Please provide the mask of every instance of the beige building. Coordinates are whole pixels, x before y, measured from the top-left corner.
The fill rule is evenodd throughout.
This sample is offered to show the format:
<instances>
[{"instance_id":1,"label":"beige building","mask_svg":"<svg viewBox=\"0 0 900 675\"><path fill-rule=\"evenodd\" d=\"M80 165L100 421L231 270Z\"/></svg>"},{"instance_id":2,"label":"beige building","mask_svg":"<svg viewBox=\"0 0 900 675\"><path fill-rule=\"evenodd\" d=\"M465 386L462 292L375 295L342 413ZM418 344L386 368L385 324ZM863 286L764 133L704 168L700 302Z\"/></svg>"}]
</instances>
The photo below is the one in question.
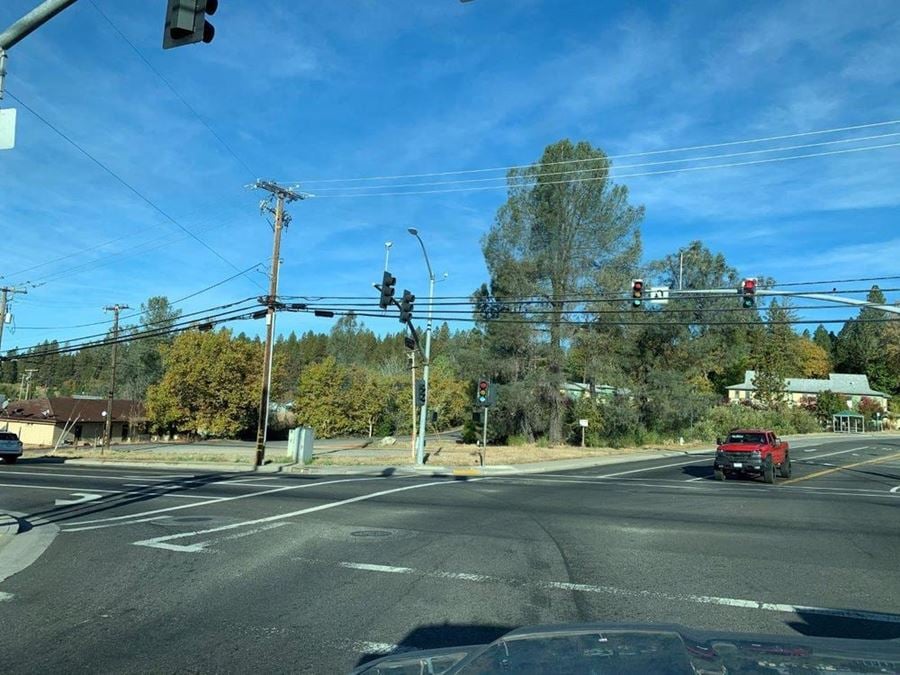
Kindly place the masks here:
<instances>
[{"instance_id":1,"label":"beige building","mask_svg":"<svg viewBox=\"0 0 900 675\"><path fill-rule=\"evenodd\" d=\"M107 402L105 398L76 396L71 397L56 397L11 401L0 413L0 430L16 433L25 446L40 447L52 447L65 444L82 446L99 444L103 440ZM112 406L111 443L133 440L146 433L146 419L143 405L140 401L114 400Z\"/></svg>"},{"instance_id":2,"label":"beige building","mask_svg":"<svg viewBox=\"0 0 900 675\"><path fill-rule=\"evenodd\" d=\"M885 411L889 398L888 394L871 389L866 375L830 373L828 379L792 378L785 378L785 399L790 403L795 405L809 399L815 400L819 392L828 391L845 396L855 406L864 396L878 402ZM753 383L756 378L756 371L747 370L742 383L726 387L729 402L737 402L747 400L755 400L755 387Z\"/></svg>"}]
</instances>

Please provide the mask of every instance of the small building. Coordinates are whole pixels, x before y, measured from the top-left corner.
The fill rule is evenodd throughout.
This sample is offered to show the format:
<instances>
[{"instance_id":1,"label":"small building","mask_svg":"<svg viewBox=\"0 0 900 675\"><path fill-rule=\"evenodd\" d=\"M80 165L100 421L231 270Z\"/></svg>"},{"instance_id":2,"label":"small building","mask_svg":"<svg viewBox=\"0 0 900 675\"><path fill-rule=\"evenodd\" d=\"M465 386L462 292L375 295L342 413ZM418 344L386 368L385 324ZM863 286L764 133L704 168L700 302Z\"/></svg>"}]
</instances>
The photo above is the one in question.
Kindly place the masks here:
<instances>
[{"instance_id":1,"label":"small building","mask_svg":"<svg viewBox=\"0 0 900 675\"><path fill-rule=\"evenodd\" d=\"M824 391L828 391L845 396L849 402L855 405L864 397L870 398L880 404L883 409L887 409L889 394L872 390L866 375L830 373L828 379L796 378L786 378L784 386L785 400L794 406L805 401L815 400L818 394ZM757 371L747 370L743 382L726 387L729 402L735 402L756 400L754 383Z\"/></svg>"},{"instance_id":2,"label":"small building","mask_svg":"<svg viewBox=\"0 0 900 675\"><path fill-rule=\"evenodd\" d=\"M104 435L107 400L101 397L73 396L9 401L0 413L0 430L15 432L26 446L54 447L58 444L93 445L100 443ZM147 432L147 421L143 404L139 401L116 399L112 403L111 443L136 440Z\"/></svg>"},{"instance_id":3,"label":"small building","mask_svg":"<svg viewBox=\"0 0 900 675\"><path fill-rule=\"evenodd\" d=\"M594 397L601 398L611 398L618 395L627 397L631 395L631 390L626 388L617 388L610 385L603 384L577 383L566 382L561 387L560 392L572 400L577 400Z\"/></svg>"}]
</instances>

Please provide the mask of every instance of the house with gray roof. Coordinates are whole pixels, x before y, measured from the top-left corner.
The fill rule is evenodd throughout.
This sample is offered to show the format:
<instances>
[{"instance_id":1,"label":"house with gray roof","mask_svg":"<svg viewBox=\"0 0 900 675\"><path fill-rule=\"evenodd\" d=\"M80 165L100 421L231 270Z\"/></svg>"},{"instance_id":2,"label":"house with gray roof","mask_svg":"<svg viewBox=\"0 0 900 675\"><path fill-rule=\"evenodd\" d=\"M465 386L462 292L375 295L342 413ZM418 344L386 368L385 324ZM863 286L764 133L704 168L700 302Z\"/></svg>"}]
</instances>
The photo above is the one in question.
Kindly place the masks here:
<instances>
[{"instance_id":1,"label":"house with gray roof","mask_svg":"<svg viewBox=\"0 0 900 675\"><path fill-rule=\"evenodd\" d=\"M806 399L814 399L821 391L830 391L844 396L855 405L862 397L867 397L877 402L886 410L889 395L872 389L866 375L855 374L829 373L828 379L796 378L785 378L785 397L790 403L797 404ZM755 388L756 371L747 370L743 382L726 387L729 401L736 402L755 399Z\"/></svg>"}]
</instances>

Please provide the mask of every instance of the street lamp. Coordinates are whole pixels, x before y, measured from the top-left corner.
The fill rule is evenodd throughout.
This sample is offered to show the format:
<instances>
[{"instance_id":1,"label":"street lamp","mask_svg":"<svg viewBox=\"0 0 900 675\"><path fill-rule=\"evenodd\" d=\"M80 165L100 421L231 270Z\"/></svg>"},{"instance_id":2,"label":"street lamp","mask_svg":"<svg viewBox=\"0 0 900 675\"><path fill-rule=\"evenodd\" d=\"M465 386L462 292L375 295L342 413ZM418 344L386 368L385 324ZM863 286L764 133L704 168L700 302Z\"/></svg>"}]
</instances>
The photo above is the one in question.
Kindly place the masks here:
<instances>
[{"instance_id":1,"label":"street lamp","mask_svg":"<svg viewBox=\"0 0 900 675\"><path fill-rule=\"evenodd\" d=\"M425 346L423 375L425 394L423 403L420 408L420 416L419 425L420 433L417 439L416 452L416 464L424 464L424 452L427 409L429 393L430 350L431 344L433 305L433 298L435 279L424 243L419 234L417 229L410 227L407 231L418 240L423 252L429 276L429 302Z\"/></svg>"}]
</instances>

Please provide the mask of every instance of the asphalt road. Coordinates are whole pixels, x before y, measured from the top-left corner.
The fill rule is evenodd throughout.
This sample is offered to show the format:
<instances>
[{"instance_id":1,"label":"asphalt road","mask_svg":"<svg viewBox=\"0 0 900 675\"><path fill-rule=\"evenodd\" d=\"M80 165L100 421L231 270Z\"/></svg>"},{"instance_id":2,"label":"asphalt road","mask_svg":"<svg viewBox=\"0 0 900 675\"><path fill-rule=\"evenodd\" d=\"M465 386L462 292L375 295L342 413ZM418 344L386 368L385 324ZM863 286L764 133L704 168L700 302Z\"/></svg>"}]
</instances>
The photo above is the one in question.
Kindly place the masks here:
<instances>
[{"instance_id":1,"label":"asphalt road","mask_svg":"<svg viewBox=\"0 0 900 675\"><path fill-rule=\"evenodd\" d=\"M794 447L794 479L770 486L755 480L712 481L711 456L689 456L561 473L494 477L209 475L145 470L78 467L35 461L0 467L0 508L25 514L21 528L60 532L36 562L0 583L0 671L23 673L347 672L358 663L389 651L485 642L521 625L580 621L669 622L705 629L890 639L900 637L900 438L870 436L808 443Z\"/></svg>"}]
</instances>

